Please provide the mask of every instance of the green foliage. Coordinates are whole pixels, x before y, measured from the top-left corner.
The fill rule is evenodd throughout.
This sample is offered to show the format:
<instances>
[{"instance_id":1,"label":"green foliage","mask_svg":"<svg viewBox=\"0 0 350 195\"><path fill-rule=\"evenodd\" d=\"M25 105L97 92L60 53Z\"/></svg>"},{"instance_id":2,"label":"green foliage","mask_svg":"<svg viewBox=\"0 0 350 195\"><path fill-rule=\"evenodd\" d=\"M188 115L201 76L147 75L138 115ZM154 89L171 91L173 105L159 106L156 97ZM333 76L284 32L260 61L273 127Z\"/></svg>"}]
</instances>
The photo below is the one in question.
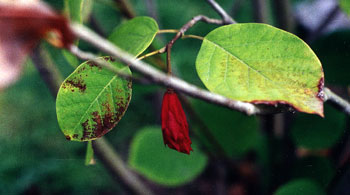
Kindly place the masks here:
<instances>
[{"instance_id":1,"label":"green foliage","mask_svg":"<svg viewBox=\"0 0 350 195\"><path fill-rule=\"evenodd\" d=\"M129 163L131 167L147 178L159 184L170 186L175 186L182 185L191 181L197 177L203 170L206 166L207 162L207 158L195 143L192 144L193 152L189 155L180 153L165 146L163 142L161 128L157 127L145 127L135 135L130 147L129 158Z\"/></svg>"},{"instance_id":2,"label":"green foliage","mask_svg":"<svg viewBox=\"0 0 350 195\"><path fill-rule=\"evenodd\" d=\"M325 109L325 118L321 118L317 116L308 115L304 114L298 114L292 126L291 136L297 146L310 149L326 149L331 147L338 142L340 138L343 134L345 129L346 117L345 115L334 108L326 104Z\"/></svg>"},{"instance_id":3,"label":"green foliage","mask_svg":"<svg viewBox=\"0 0 350 195\"><path fill-rule=\"evenodd\" d=\"M109 40L127 52L133 55L137 56L141 54L152 42L156 35L158 31L158 26L156 22L152 18L148 17L137 17L132 19L117 27L110 36Z\"/></svg>"},{"instance_id":4,"label":"green foliage","mask_svg":"<svg viewBox=\"0 0 350 195\"><path fill-rule=\"evenodd\" d=\"M350 84L350 78L348 72L350 72L350 56L349 52L350 48L350 30L345 30L341 31L337 31L320 38L320 39L316 41L311 45L317 55L322 63L325 75L325 82L328 84L346 86Z\"/></svg>"},{"instance_id":5,"label":"green foliage","mask_svg":"<svg viewBox=\"0 0 350 195\"><path fill-rule=\"evenodd\" d=\"M87 20L89 16L92 9L93 4L93 0L64 0L65 11L66 13L72 21L79 23L82 23Z\"/></svg>"},{"instance_id":6,"label":"green foliage","mask_svg":"<svg viewBox=\"0 0 350 195\"><path fill-rule=\"evenodd\" d=\"M202 81L209 90L223 95L232 99L256 103L265 103L269 104L282 103L286 103L291 105L300 111L308 113L315 113L323 116L323 102L318 96L320 82L323 82L323 73L321 65L318 59L311 49L300 39L294 35L265 24L234 24L220 27L211 32L205 37L196 61L196 66L198 74Z\"/></svg>"},{"instance_id":7,"label":"green foliage","mask_svg":"<svg viewBox=\"0 0 350 195\"><path fill-rule=\"evenodd\" d=\"M85 146L76 142L69 142L64 139L59 129L55 113L55 100L52 96L33 65L31 63L27 63L21 79L13 86L5 91L1 92L0 100L0 104L3 109L0 110L0 140L1 144L0 151L0 174L0 194L30 194L31 190L35 190L38 194L83 194L116 193L120 190L118 185L114 184L112 180L101 164L87 168L84 164Z\"/></svg>"},{"instance_id":8,"label":"green foliage","mask_svg":"<svg viewBox=\"0 0 350 195\"><path fill-rule=\"evenodd\" d=\"M119 121L124 114L131 98L131 81L114 74L109 71L98 66L92 62L88 61L80 65L62 84L58 93L56 103L56 109L58 122L63 132L68 140L81 141L88 141L102 136L112 129ZM104 59L112 64L125 74L131 75L130 68L113 60L113 59L106 57Z\"/></svg>"},{"instance_id":9,"label":"green foliage","mask_svg":"<svg viewBox=\"0 0 350 195\"><path fill-rule=\"evenodd\" d=\"M293 180L282 186L273 194L276 195L297 195L295 194L304 195L324 195L326 194L318 184L311 180L305 179L299 179L297 180Z\"/></svg>"},{"instance_id":10,"label":"green foliage","mask_svg":"<svg viewBox=\"0 0 350 195\"><path fill-rule=\"evenodd\" d=\"M255 149L260 145L261 135L258 129L258 120L254 117L248 117L242 114L237 112L233 112L227 109L203 102L204 101L193 101L193 104L196 111L201 120L208 129L213 136L213 137L220 145L228 156L237 157L241 157L249 151ZM198 127L198 135L204 138L205 137ZM213 152L217 152L217 148L214 148Z\"/></svg>"},{"instance_id":11,"label":"green foliage","mask_svg":"<svg viewBox=\"0 0 350 195\"><path fill-rule=\"evenodd\" d=\"M346 14L350 16L350 1L348 0L339 0L340 2L340 6Z\"/></svg>"},{"instance_id":12,"label":"green foliage","mask_svg":"<svg viewBox=\"0 0 350 195\"><path fill-rule=\"evenodd\" d=\"M335 174L335 169L330 160L326 158L322 157L313 157L309 156L311 157L305 157L297 160L297 161L294 165L292 175L293 173L293 178L308 178L318 182L322 187L326 188L329 184L329 183L334 176Z\"/></svg>"}]
</instances>

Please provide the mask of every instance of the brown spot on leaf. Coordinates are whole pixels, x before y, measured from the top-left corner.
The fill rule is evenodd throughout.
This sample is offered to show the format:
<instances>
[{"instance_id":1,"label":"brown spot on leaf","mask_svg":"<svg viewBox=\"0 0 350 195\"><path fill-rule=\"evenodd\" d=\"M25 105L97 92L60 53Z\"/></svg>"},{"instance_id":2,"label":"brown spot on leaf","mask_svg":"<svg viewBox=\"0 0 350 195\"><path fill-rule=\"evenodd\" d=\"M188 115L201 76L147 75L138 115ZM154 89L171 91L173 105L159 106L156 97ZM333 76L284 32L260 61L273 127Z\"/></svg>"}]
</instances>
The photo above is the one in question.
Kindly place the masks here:
<instances>
[{"instance_id":1,"label":"brown spot on leaf","mask_svg":"<svg viewBox=\"0 0 350 195\"><path fill-rule=\"evenodd\" d=\"M113 62L116 60L112 57L110 56L106 56L102 58L104 59L104 60Z\"/></svg>"},{"instance_id":2,"label":"brown spot on leaf","mask_svg":"<svg viewBox=\"0 0 350 195\"><path fill-rule=\"evenodd\" d=\"M83 80L79 79L75 80L68 80L64 83L67 84L68 84L74 87L79 89L80 92L84 92L86 89L86 85ZM63 84L63 88L66 88L65 84L64 86ZM74 91L74 89L70 89L72 90L73 93Z\"/></svg>"},{"instance_id":3,"label":"brown spot on leaf","mask_svg":"<svg viewBox=\"0 0 350 195\"><path fill-rule=\"evenodd\" d=\"M97 64L92 61L88 61L87 63L91 68L96 67L100 70L103 68L101 67Z\"/></svg>"},{"instance_id":4,"label":"brown spot on leaf","mask_svg":"<svg viewBox=\"0 0 350 195\"><path fill-rule=\"evenodd\" d=\"M75 139L79 138L78 137L78 134L74 134L72 137Z\"/></svg>"},{"instance_id":5,"label":"brown spot on leaf","mask_svg":"<svg viewBox=\"0 0 350 195\"><path fill-rule=\"evenodd\" d=\"M318 87L317 99L318 98L323 101L324 101L324 89L323 91L324 85L324 77L323 77L319 80L318 84L317 88Z\"/></svg>"},{"instance_id":6,"label":"brown spot on leaf","mask_svg":"<svg viewBox=\"0 0 350 195\"><path fill-rule=\"evenodd\" d=\"M68 135L66 135L65 137L69 142L71 139L72 138Z\"/></svg>"},{"instance_id":7,"label":"brown spot on leaf","mask_svg":"<svg viewBox=\"0 0 350 195\"><path fill-rule=\"evenodd\" d=\"M88 124L88 118L86 121L82 123L83 131L83 135L81 139L82 141L86 140L90 138L91 130L91 129Z\"/></svg>"}]
</instances>

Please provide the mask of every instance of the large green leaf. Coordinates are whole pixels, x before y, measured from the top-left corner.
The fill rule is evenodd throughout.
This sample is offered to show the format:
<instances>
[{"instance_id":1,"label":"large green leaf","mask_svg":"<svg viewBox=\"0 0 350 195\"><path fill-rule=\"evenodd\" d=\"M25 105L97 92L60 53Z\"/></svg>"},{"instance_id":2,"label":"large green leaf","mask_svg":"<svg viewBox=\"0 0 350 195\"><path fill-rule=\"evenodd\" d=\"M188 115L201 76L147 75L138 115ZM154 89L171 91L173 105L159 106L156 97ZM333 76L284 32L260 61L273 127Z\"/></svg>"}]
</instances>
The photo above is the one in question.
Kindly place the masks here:
<instances>
[{"instance_id":1,"label":"large green leaf","mask_svg":"<svg viewBox=\"0 0 350 195\"><path fill-rule=\"evenodd\" d=\"M305 179L299 179L297 180L293 180L282 186L273 194L276 195L324 195L326 194L322 188L315 182L313 180Z\"/></svg>"},{"instance_id":2,"label":"large green leaf","mask_svg":"<svg viewBox=\"0 0 350 195\"><path fill-rule=\"evenodd\" d=\"M159 127L146 127L138 132L134 138L130 147L129 162L130 166L144 176L153 181L162 185L175 186L184 184L192 180L202 172L207 163L207 158L200 150L195 143L192 144L193 152L189 155L181 153L164 146L161 128Z\"/></svg>"},{"instance_id":3,"label":"large green leaf","mask_svg":"<svg viewBox=\"0 0 350 195\"><path fill-rule=\"evenodd\" d=\"M78 141L86 141L95 139L102 136L111 130L120 120L127 108L131 97L131 80L127 80L116 75L107 70L101 68L89 61L82 64L64 81L59 90L56 102L56 109L58 122L67 139ZM130 69L126 66L114 61L110 58L106 57L104 59L110 62L126 74L131 74Z\"/></svg>"},{"instance_id":4,"label":"large green leaf","mask_svg":"<svg viewBox=\"0 0 350 195\"><path fill-rule=\"evenodd\" d=\"M350 17L350 1L348 0L340 0L340 6L343 10L343 11L349 15Z\"/></svg>"},{"instance_id":5,"label":"large green leaf","mask_svg":"<svg viewBox=\"0 0 350 195\"><path fill-rule=\"evenodd\" d=\"M142 53L152 42L158 31L158 26L155 20L149 17L137 17L124 23L116 28L110 36L109 40L124 50L136 56Z\"/></svg>"},{"instance_id":6,"label":"large green leaf","mask_svg":"<svg viewBox=\"0 0 350 195\"><path fill-rule=\"evenodd\" d=\"M196 61L196 66L199 77L209 90L223 95L229 98L242 101L255 103L274 104L281 103L290 105L300 111L308 113L315 113L323 116L323 102L321 97L323 84L323 73L321 64L317 57L313 52L301 39L289 33L265 24L256 24L249 23L245 24L236 24L224 26L216 29L209 33L204 39Z\"/></svg>"}]
</instances>

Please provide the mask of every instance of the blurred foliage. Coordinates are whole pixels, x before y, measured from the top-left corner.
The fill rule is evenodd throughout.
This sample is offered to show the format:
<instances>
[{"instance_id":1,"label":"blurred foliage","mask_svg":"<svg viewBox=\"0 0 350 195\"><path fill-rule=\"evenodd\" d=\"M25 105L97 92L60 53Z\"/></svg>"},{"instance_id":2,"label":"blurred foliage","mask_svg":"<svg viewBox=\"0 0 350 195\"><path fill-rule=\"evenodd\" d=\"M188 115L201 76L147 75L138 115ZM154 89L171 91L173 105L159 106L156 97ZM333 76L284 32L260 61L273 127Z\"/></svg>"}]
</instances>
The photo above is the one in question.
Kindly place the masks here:
<instances>
[{"instance_id":1,"label":"blurred foliage","mask_svg":"<svg viewBox=\"0 0 350 195\"><path fill-rule=\"evenodd\" d=\"M98 159L95 166L85 166L86 143L68 142L60 131L55 114L55 102L32 64L29 62L19 82L0 94L0 142L0 194L111 194L122 193L121 187L114 181ZM192 184L200 182L207 188L215 188L215 184L221 182L222 177L212 177L211 172L218 172L212 167L219 167L225 176L224 184L239 183L251 180L251 170L258 172L260 184L256 189L268 193L269 186L281 181L275 181L271 172L278 168L271 162L279 162L280 158L296 154L285 153L281 148L286 146L284 141L272 142L267 132L261 132L258 117L252 117L198 100L190 100L194 110L204 125L213 136L209 139L202 131L202 126L187 113L191 134L197 146L189 158L202 159L201 167L196 167L196 173L186 180ZM130 143L143 128L160 124L160 110L163 87L134 83L132 99L128 109L123 118L113 130L105 136L125 159L131 154ZM317 149L331 149L336 146L347 128L344 115L329 106L325 106L325 118L303 114L294 115L295 119L291 121L291 131L284 139L293 140L294 146L308 148L311 152ZM325 194L324 190L336 172L336 164L330 156L319 157L311 156L301 158L294 156L290 162L291 166L276 174L283 176L285 184L277 190L275 194ZM310 45L323 64L326 85L345 87L349 85L350 60L350 29L344 30L322 36ZM215 18L220 17L209 5L201 0L182 0L181 2L172 0L153 0L160 29L178 29L194 16L202 14ZM200 87L204 87L197 75L194 64L201 44L200 40L184 39L176 42L172 50L173 72L179 77ZM113 0L94 0L91 15L96 24L87 19L85 24L94 29L99 30L108 38L115 28L125 20ZM223 0L218 2L239 22L253 22L252 1L240 1ZM46 49L64 77L68 76L81 61L63 55L61 50L45 44ZM221 166L216 158L202 153L218 153L217 149L212 143L211 138L216 140L224 150L225 158L242 164L237 170L229 166ZM218 26L210 24L199 23L186 33L204 36ZM145 1L130 0L137 14L141 16L150 14ZM174 173L168 166L161 167L170 169L163 172L163 183L168 178L173 185L181 183L182 178L166 177ZM163 46L173 37L173 33L156 36L157 49ZM45 0L61 13L64 9L64 1ZM164 147L161 139L157 139L159 147L166 154L183 155ZM98 53L96 49L81 41L78 46L84 50ZM269 7L269 23L274 24L275 16L271 0ZM254 157L252 161L258 165L252 169L245 161L250 160L252 152ZM151 160L152 155L143 154L137 162L143 164L142 158ZM142 143L151 148L154 143L150 137ZM339 188L344 193L348 192L347 182L342 182L343 188ZM292 3L296 3L309 0L294 0ZM160 129L154 132L160 137ZM208 183L208 178L212 178L212 183ZM280 152L273 156L271 152ZM232 12L237 5L236 13ZM249 182L247 189L252 188ZM341 94L344 98L348 94Z\"/></svg>"},{"instance_id":2,"label":"blurred foliage","mask_svg":"<svg viewBox=\"0 0 350 195\"><path fill-rule=\"evenodd\" d=\"M192 144L193 152L189 155L172 150L163 144L162 131L160 127L145 127L135 135L131 143L129 155L129 165L150 180L163 185L175 186L187 183L192 180L202 172L207 163L207 157L198 147L194 140Z\"/></svg>"},{"instance_id":3,"label":"blurred foliage","mask_svg":"<svg viewBox=\"0 0 350 195\"><path fill-rule=\"evenodd\" d=\"M300 180L295 180L291 181L284 185L279 188L274 194L277 195L294 195L298 194L303 195L324 195L326 194L321 188L318 184L311 180L305 179L298 179Z\"/></svg>"},{"instance_id":4,"label":"blurred foliage","mask_svg":"<svg viewBox=\"0 0 350 195\"><path fill-rule=\"evenodd\" d=\"M338 142L340 138L343 134L346 128L346 116L333 107L329 105L325 104L325 119L315 115L309 115L301 113L298 113L296 118L292 126L291 135L293 139L297 146L309 149L326 149L331 147Z\"/></svg>"}]
</instances>

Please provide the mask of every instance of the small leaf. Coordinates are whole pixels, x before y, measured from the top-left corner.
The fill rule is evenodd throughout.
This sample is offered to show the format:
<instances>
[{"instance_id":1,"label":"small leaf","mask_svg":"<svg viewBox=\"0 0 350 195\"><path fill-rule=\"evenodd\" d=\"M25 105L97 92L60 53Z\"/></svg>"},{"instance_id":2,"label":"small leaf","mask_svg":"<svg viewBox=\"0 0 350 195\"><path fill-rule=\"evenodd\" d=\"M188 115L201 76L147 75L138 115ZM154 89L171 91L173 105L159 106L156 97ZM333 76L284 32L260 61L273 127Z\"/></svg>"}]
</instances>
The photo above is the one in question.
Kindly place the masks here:
<instances>
[{"instance_id":1,"label":"small leaf","mask_svg":"<svg viewBox=\"0 0 350 195\"><path fill-rule=\"evenodd\" d=\"M309 47L299 38L287 32L265 24L248 24L236 24L224 26L216 29L209 33L204 39L199 53L196 62L197 73L202 81L209 90L223 95L229 98L252 103L275 104L279 103L288 104L300 111L308 113L314 113L323 116L323 102L322 98L323 90L323 82L324 78L321 64L317 57Z\"/></svg>"},{"instance_id":2,"label":"small leaf","mask_svg":"<svg viewBox=\"0 0 350 195\"><path fill-rule=\"evenodd\" d=\"M136 56L140 55L143 51L147 49L152 42L158 31L158 26L155 20L149 17L137 17L132 19L117 27L110 36L109 40L127 52L131 54Z\"/></svg>"},{"instance_id":3,"label":"small leaf","mask_svg":"<svg viewBox=\"0 0 350 195\"><path fill-rule=\"evenodd\" d=\"M305 179L296 179L298 180L293 180L284 185L283 185L279 188L277 190L274 194L275 195L298 195L296 194L305 195L324 195L326 194L322 188L315 182L313 180Z\"/></svg>"},{"instance_id":4,"label":"small leaf","mask_svg":"<svg viewBox=\"0 0 350 195\"><path fill-rule=\"evenodd\" d=\"M164 146L162 135L162 131L160 127L146 127L138 132L132 141L130 149L129 159L129 163L131 167L147 178L159 184L170 186L177 186L189 182L199 175L204 169L207 163L207 158L200 150L195 143L192 144L193 148L191 155L184 154L168 148Z\"/></svg>"},{"instance_id":5,"label":"small leaf","mask_svg":"<svg viewBox=\"0 0 350 195\"><path fill-rule=\"evenodd\" d=\"M81 141L87 141L95 139L102 136L111 130L119 121L124 114L127 108L131 98L131 81L120 77L107 70L102 68L91 62L87 61L79 66L63 83L59 90L56 102L56 109L58 122L63 132L68 140ZM130 69L126 66L117 62L113 62L114 60L108 57L103 58L111 63L126 74L131 74Z\"/></svg>"},{"instance_id":6,"label":"small leaf","mask_svg":"<svg viewBox=\"0 0 350 195\"><path fill-rule=\"evenodd\" d=\"M350 1L348 0L340 0L340 6L347 15L350 16Z\"/></svg>"}]
</instances>

